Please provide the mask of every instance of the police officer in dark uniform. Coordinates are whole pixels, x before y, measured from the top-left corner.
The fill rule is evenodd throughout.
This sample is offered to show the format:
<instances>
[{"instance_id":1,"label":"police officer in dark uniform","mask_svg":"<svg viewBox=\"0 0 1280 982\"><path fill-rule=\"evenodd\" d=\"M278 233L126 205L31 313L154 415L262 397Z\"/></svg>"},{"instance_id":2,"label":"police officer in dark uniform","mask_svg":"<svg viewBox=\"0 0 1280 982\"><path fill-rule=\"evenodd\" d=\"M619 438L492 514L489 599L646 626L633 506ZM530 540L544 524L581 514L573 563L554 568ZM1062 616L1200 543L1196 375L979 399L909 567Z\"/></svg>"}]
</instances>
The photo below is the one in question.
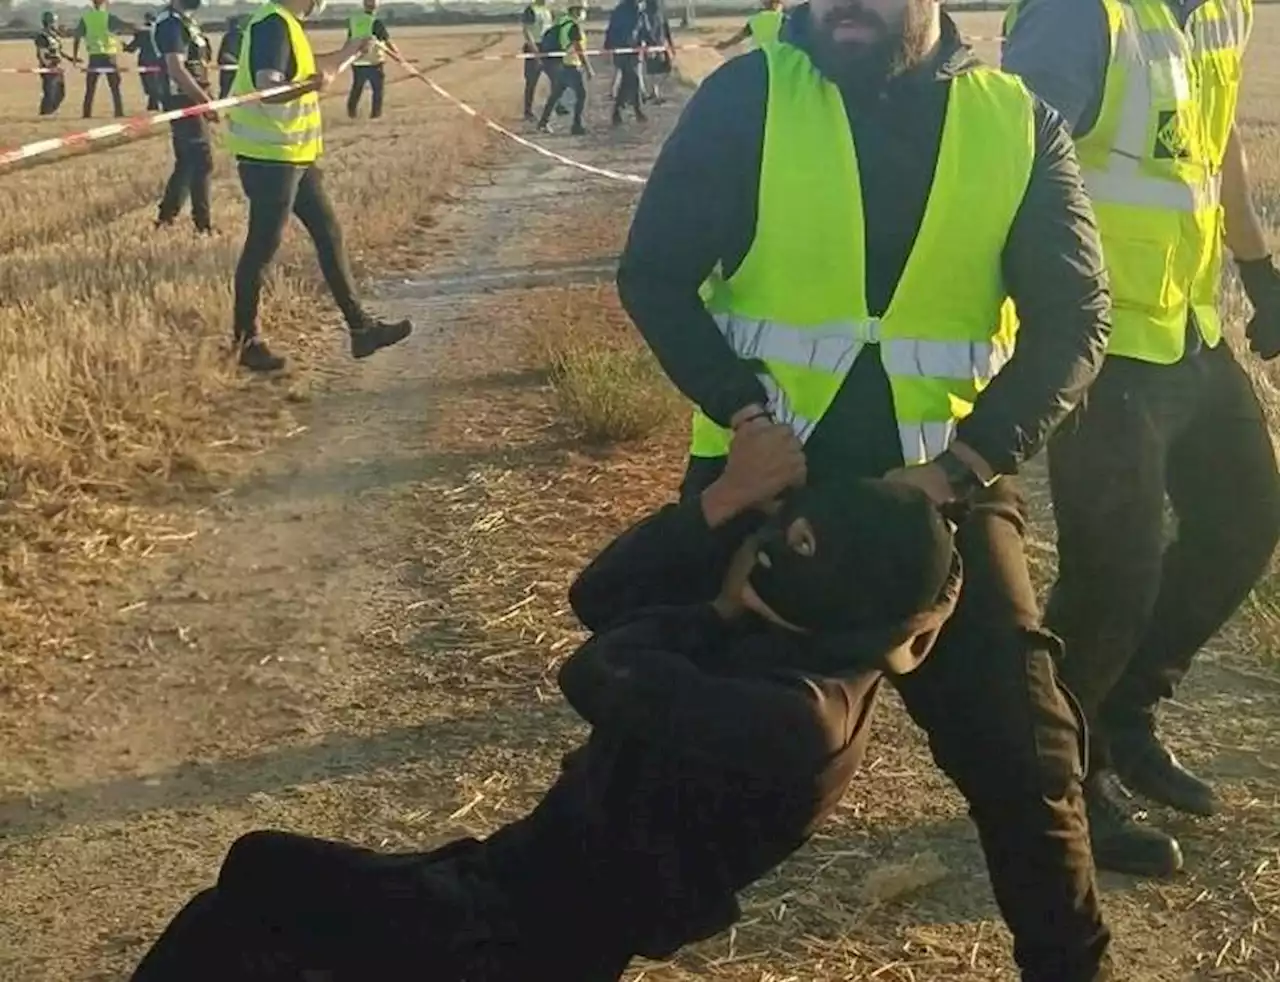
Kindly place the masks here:
<instances>
[{"instance_id":1,"label":"police officer in dark uniform","mask_svg":"<svg viewBox=\"0 0 1280 982\"><path fill-rule=\"evenodd\" d=\"M166 110L185 108L209 101L209 68L212 58L211 48L194 15L201 0L173 0L158 17L154 31L156 46L162 57L163 102ZM189 195L192 205L192 216L197 232L211 233L210 189L213 164L208 124L217 118L213 112L172 121L171 128L175 165L159 207L157 226L172 225Z\"/></svg>"},{"instance_id":2,"label":"police officer in dark uniform","mask_svg":"<svg viewBox=\"0 0 1280 982\"><path fill-rule=\"evenodd\" d=\"M153 31L156 20L156 14L148 12L144 18L144 26L135 32L133 39L124 48L124 52L137 54L137 65L143 93L147 100L146 109L153 112L161 109L164 86L161 65L162 59L156 48Z\"/></svg>"},{"instance_id":3,"label":"police officer in dark uniform","mask_svg":"<svg viewBox=\"0 0 1280 982\"><path fill-rule=\"evenodd\" d=\"M35 38L38 66L45 71L41 76L42 92L38 115L47 116L55 113L65 99L66 89L63 62L74 60L64 52L56 12L46 10L41 17L42 29Z\"/></svg>"},{"instance_id":4,"label":"police officer in dark uniform","mask_svg":"<svg viewBox=\"0 0 1280 982\"><path fill-rule=\"evenodd\" d=\"M244 37L243 26L243 18L239 16L228 17L226 31L221 40L217 54L217 61L219 68L219 98L223 99L229 95L234 78Z\"/></svg>"}]
</instances>

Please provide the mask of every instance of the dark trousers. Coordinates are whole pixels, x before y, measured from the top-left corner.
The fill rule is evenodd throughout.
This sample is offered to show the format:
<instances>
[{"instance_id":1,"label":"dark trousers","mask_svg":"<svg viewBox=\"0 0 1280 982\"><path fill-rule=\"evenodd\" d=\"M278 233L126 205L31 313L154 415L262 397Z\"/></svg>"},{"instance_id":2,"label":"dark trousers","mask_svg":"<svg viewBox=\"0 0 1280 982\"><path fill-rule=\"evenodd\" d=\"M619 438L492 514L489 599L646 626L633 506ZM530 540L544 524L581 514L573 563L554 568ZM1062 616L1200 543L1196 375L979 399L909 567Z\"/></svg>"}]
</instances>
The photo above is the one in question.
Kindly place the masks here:
<instances>
[{"instance_id":1,"label":"dark trousers","mask_svg":"<svg viewBox=\"0 0 1280 982\"><path fill-rule=\"evenodd\" d=\"M554 89L555 81L555 68L548 60L537 58L530 58L523 61L524 92L523 105L524 116L532 116L537 85L541 77L545 75ZM528 49L526 45L526 54Z\"/></svg>"},{"instance_id":2,"label":"dark trousers","mask_svg":"<svg viewBox=\"0 0 1280 982\"><path fill-rule=\"evenodd\" d=\"M41 98L38 115L45 116L53 114L61 105L65 98L66 88L65 75L61 71L54 73L41 74Z\"/></svg>"},{"instance_id":3,"label":"dark trousers","mask_svg":"<svg viewBox=\"0 0 1280 982\"><path fill-rule=\"evenodd\" d=\"M385 74L384 65L356 65L353 69L353 78L347 101L347 112L352 119L358 115L358 104L366 85L371 89L372 95L371 118L378 118L382 115Z\"/></svg>"},{"instance_id":4,"label":"dark trousers","mask_svg":"<svg viewBox=\"0 0 1280 982\"><path fill-rule=\"evenodd\" d=\"M85 119L92 116L93 104L99 79L105 78L110 91L115 117L124 117L120 75L117 69L116 57L109 55L90 55L88 59L82 114ZM112 69L108 72L96 71L102 69Z\"/></svg>"},{"instance_id":5,"label":"dark trousers","mask_svg":"<svg viewBox=\"0 0 1280 982\"><path fill-rule=\"evenodd\" d=\"M573 126L577 128L582 126L582 119L587 96L585 80L581 69L576 66L562 65L556 71L551 92L545 104L539 123L541 125L546 125L561 97L568 91L573 91L575 98L573 113Z\"/></svg>"},{"instance_id":6,"label":"dark trousers","mask_svg":"<svg viewBox=\"0 0 1280 982\"><path fill-rule=\"evenodd\" d=\"M1149 724L1158 700L1171 696L1199 649L1239 606L1266 567L1280 533L1280 486L1268 427L1250 381L1225 342L1166 366L1110 357L1084 403L1054 436L1049 448L1051 488L1058 531L1059 576L1048 607L1047 621L1066 643L1062 674L1092 722L1091 767L1107 767L1111 735ZM1178 525L1175 539L1166 546L1166 496Z\"/></svg>"},{"instance_id":7,"label":"dark trousers","mask_svg":"<svg viewBox=\"0 0 1280 982\"><path fill-rule=\"evenodd\" d=\"M635 54L615 55L614 62L619 74L619 80L615 103L614 117L618 117L623 107L632 107L637 115L642 115L641 98L641 85L639 73L639 56Z\"/></svg>"},{"instance_id":8,"label":"dark trousers","mask_svg":"<svg viewBox=\"0 0 1280 982\"><path fill-rule=\"evenodd\" d=\"M177 217L190 197L192 217L196 230L207 231L212 228L211 209L210 203L213 162L208 125L204 118L198 116L174 121L170 124L174 166L160 203L157 219L159 224L171 224ZM165 108L171 110L191 106L191 100L185 95L169 96L165 101Z\"/></svg>"},{"instance_id":9,"label":"dark trousers","mask_svg":"<svg viewBox=\"0 0 1280 982\"><path fill-rule=\"evenodd\" d=\"M635 955L659 958L730 927L740 913L734 894L788 857L838 804L865 751L877 680L873 672L845 680L707 676L674 654L670 660L645 649L637 660L587 666L588 675L619 674L622 689L633 687L636 672L661 691L673 682L672 725L657 734L596 727L585 744L566 757L559 777L531 814L500 829L483 843L467 838L428 853L388 854L286 833L253 832L232 845L213 889L200 894L178 915L141 964L132 982L242 982L295 977L254 968L265 964L330 970L330 982L428 977L437 982L617 981Z\"/></svg>"},{"instance_id":10,"label":"dark trousers","mask_svg":"<svg viewBox=\"0 0 1280 982\"><path fill-rule=\"evenodd\" d=\"M140 81L146 101L146 107L148 111L157 111L161 109L164 103L164 94L165 82L160 73L153 71L140 72ZM140 65L139 68L154 67Z\"/></svg>"},{"instance_id":11,"label":"dark trousers","mask_svg":"<svg viewBox=\"0 0 1280 982\"><path fill-rule=\"evenodd\" d=\"M219 83L219 98L223 99L229 96L235 75L234 66L220 66L218 71ZM226 70L227 67L233 67L231 71Z\"/></svg>"},{"instance_id":12,"label":"dark trousers","mask_svg":"<svg viewBox=\"0 0 1280 982\"><path fill-rule=\"evenodd\" d=\"M1096 982L1109 978L1106 952L1110 937L1102 919L1082 797L1082 720L1071 698L1057 680L1054 661L1061 651L1058 641L1041 630L1036 600L1025 557L1025 506L1015 483L1004 480L982 495L959 527L956 540L964 562L964 583L958 605L924 664L911 674L893 679L914 721L926 732L934 759L966 798L984 851L996 900L1013 936L1015 956L1025 982ZM718 475L722 462L694 459L683 492L697 494Z\"/></svg>"},{"instance_id":13,"label":"dark trousers","mask_svg":"<svg viewBox=\"0 0 1280 982\"><path fill-rule=\"evenodd\" d=\"M316 166L296 166L241 160L238 167L241 183L249 202L249 218L245 244L235 272L234 330L237 340L242 342L257 337L257 315L265 272L279 249L291 215L297 215L313 241L325 280L349 327L355 329L363 325L365 316L358 300L338 220L324 188L320 169Z\"/></svg>"}]
</instances>

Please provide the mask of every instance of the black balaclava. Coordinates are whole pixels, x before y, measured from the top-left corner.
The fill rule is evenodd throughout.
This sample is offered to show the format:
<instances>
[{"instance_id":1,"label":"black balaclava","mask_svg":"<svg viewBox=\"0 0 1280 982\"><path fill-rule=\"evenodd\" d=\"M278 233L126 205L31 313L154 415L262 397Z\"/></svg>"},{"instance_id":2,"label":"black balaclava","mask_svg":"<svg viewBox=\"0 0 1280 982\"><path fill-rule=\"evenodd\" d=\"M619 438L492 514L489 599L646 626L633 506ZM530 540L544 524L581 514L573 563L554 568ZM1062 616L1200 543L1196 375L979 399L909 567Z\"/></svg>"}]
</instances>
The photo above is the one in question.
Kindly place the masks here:
<instances>
[{"instance_id":1,"label":"black balaclava","mask_svg":"<svg viewBox=\"0 0 1280 982\"><path fill-rule=\"evenodd\" d=\"M763 530L749 583L761 600L781 618L805 630L817 632L847 632L903 621L935 605L952 571L954 540L949 524L925 494L917 488L881 480L838 481L796 492ZM801 555L787 543L787 530L801 517L812 527L815 546L812 555Z\"/></svg>"}]
</instances>

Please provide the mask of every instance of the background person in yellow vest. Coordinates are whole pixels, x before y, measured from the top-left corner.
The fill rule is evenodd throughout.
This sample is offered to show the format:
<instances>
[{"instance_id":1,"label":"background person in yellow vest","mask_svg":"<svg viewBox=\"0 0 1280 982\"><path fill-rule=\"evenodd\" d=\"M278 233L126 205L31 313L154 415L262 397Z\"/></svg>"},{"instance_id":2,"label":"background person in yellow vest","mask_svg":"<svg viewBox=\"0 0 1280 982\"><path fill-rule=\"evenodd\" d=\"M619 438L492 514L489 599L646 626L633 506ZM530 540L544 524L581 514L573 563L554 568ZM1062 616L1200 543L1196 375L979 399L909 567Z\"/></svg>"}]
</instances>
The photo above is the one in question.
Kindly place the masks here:
<instances>
[{"instance_id":1,"label":"background person in yellow vest","mask_svg":"<svg viewBox=\"0 0 1280 982\"><path fill-rule=\"evenodd\" d=\"M749 39L753 40L753 46L757 47L777 40L785 17L785 6L782 0L764 0L761 11L751 16L741 29L728 39L717 44L715 49L723 51L733 47Z\"/></svg>"},{"instance_id":2,"label":"background person in yellow vest","mask_svg":"<svg viewBox=\"0 0 1280 982\"><path fill-rule=\"evenodd\" d=\"M1024 551L1024 504L1012 476L1077 404L1100 366L1109 329L1109 303L1097 231L1066 126L1016 79L980 65L933 0L817 0L790 10L781 42L729 61L701 84L663 148L638 205L617 277L621 300L672 381L699 408L683 492L711 517L730 504L712 489L730 447L758 428L783 427L803 448L804 467L793 478L811 484L883 476L920 487L956 517L965 579L956 611L921 668L891 680L928 736L934 758L968 800L1024 982L1094 982L1111 977L1081 789L1080 722L1054 672L1058 641L1043 631ZM1004 316L1006 296L1019 304L1021 328ZM714 596L716 576L708 572L702 596Z\"/></svg>"},{"instance_id":3,"label":"background person in yellow vest","mask_svg":"<svg viewBox=\"0 0 1280 982\"><path fill-rule=\"evenodd\" d=\"M226 144L236 154L241 184L249 200L248 228L244 248L235 272L234 338L240 364L253 371L269 372L281 369L285 360L271 352L259 333L258 312L264 274L279 248L291 214L298 217L315 244L323 276L348 325L352 356L361 359L410 335L410 321L385 322L369 317L358 300L337 217L324 188L318 163L323 147L319 93L331 86L342 63L371 46L371 39L350 39L339 52L315 55L301 22L321 9L323 0L282 0L262 5L250 19L233 87L233 95L278 86L287 82L307 83L301 92L228 110Z\"/></svg>"},{"instance_id":4,"label":"background person in yellow vest","mask_svg":"<svg viewBox=\"0 0 1280 982\"><path fill-rule=\"evenodd\" d=\"M551 50L564 53L555 72L555 80L538 123L538 131L550 133L549 119L565 92L572 92L575 100L571 132L575 135L585 135L583 120L587 97L586 80L594 78L594 70L586 53L585 36L586 6L580 3L569 5L565 17L556 22L548 33L553 35L555 43Z\"/></svg>"},{"instance_id":5,"label":"background person in yellow vest","mask_svg":"<svg viewBox=\"0 0 1280 982\"><path fill-rule=\"evenodd\" d=\"M1168 875L1182 866L1181 850L1173 837L1133 819L1129 790L1184 812L1210 815L1217 805L1212 788L1180 765L1155 732L1156 704L1173 693L1196 653L1236 609L1266 567L1280 532L1280 490L1269 430L1247 376L1220 335L1217 301L1222 246L1232 253L1256 312L1248 331L1254 349L1271 358L1280 352L1280 289L1251 200L1244 153L1234 120L1241 61L1252 18L1248 0L1032 0L1011 16L1003 61L1070 121L1101 228L1116 308L1106 364L1087 402L1049 445L1050 476L1058 530L1059 574L1046 619L1067 645L1062 674L1094 724L1087 787L1095 857L1099 866L1141 875ZM1177 539L1165 548L1166 497L1177 519ZM1181 90L1185 95L1178 105L1162 94ZM1144 51L1164 51L1156 63L1145 60Z\"/></svg>"},{"instance_id":6,"label":"background person in yellow vest","mask_svg":"<svg viewBox=\"0 0 1280 982\"><path fill-rule=\"evenodd\" d=\"M78 59L82 41L89 55L82 112L83 118L90 118L99 78L105 78L111 94L115 117L123 117L124 113L117 59L120 47L115 31L133 31L132 27L109 12L106 0L92 0L92 6L83 13L73 36L73 59Z\"/></svg>"},{"instance_id":7,"label":"background person in yellow vest","mask_svg":"<svg viewBox=\"0 0 1280 982\"><path fill-rule=\"evenodd\" d=\"M367 84L372 93L371 118L376 119L382 115L385 78L384 62L385 58L382 49L374 45L358 59L353 68L353 79L347 102L347 110L349 118L357 118L360 97ZM377 16L377 0L363 0L363 12L352 16L348 22L348 40L375 39L385 45L394 54L398 56L400 52L391 41L385 23Z\"/></svg>"},{"instance_id":8,"label":"background person in yellow vest","mask_svg":"<svg viewBox=\"0 0 1280 982\"><path fill-rule=\"evenodd\" d=\"M522 42L522 54L537 55L540 51L540 42L555 21L555 15L546 0L535 0L525 7L521 16ZM533 109L538 81L545 74L553 87L556 68L551 59L532 57L522 60L524 84L523 113L525 121L532 122L536 120Z\"/></svg>"}]
</instances>

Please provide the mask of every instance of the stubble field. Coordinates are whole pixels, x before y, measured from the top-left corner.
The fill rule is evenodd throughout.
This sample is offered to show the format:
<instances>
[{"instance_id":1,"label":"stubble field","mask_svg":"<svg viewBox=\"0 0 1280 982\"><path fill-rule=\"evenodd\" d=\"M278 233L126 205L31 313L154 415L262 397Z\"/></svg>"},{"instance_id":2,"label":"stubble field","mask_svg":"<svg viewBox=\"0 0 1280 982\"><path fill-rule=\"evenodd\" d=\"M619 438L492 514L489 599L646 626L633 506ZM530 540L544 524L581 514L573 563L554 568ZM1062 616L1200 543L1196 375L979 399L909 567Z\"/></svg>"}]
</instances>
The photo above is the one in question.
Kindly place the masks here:
<instances>
[{"instance_id":1,"label":"stubble field","mask_svg":"<svg viewBox=\"0 0 1280 982\"><path fill-rule=\"evenodd\" d=\"M415 317L420 329L406 346L352 364L300 228L290 234L263 313L267 333L297 364L280 381L244 380L227 365L231 275L245 214L228 156L218 152L214 239L151 227L170 159L166 134L91 156L0 174L0 825L0 982L120 980L183 897L208 881L235 834L269 825L407 850L489 830L526 810L583 731L554 691L554 667L581 635L563 596L572 575L619 527L672 494L683 458L682 418L637 350L609 281L636 190L562 169L496 138L412 80L390 86L385 121L346 120L339 91L327 106L327 179L376 310ZM964 810L895 701L888 701L863 774L830 825L788 865L746 894L739 928L661 965L637 965L633 980L752 982L988 982L1016 977ZM1226 813L1205 823L1152 813L1183 839L1189 873L1166 885L1105 877L1104 891L1126 980L1280 980L1280 686L1273 584L1214 643L1166 720L1174 747L1222 786ZM407 55L429 66L442 85L508 124L518 114L519 68L464 56L515 51L512 33L414 30L395 33ZM1240 116L1267 214L1280 188L1280 12L1262 8ZM644 174L688 90L673 88L647 128L607 131L607 70L594 85L589 138L547 137L547 145L597 165ZM58 119L36 122L37 81L0 74L0 149L80 127L78 78ZM1029 549L1039 578L1052 574L1052 532L1042 508ZM603 417L639 437L605 446L582 435ZM691 81L714 65L715 56L691 49L679 59ZM964 15L969 34L993 39L998 15ZM0 68L29 65L29 44L4 43ZM703 43L736 27L719 21L682 40ZM124 79L128 108L142 106L136 75ZM1257 374L1270 409L1280 407L1266 373Z\"/></svg>"}]
</instances>

